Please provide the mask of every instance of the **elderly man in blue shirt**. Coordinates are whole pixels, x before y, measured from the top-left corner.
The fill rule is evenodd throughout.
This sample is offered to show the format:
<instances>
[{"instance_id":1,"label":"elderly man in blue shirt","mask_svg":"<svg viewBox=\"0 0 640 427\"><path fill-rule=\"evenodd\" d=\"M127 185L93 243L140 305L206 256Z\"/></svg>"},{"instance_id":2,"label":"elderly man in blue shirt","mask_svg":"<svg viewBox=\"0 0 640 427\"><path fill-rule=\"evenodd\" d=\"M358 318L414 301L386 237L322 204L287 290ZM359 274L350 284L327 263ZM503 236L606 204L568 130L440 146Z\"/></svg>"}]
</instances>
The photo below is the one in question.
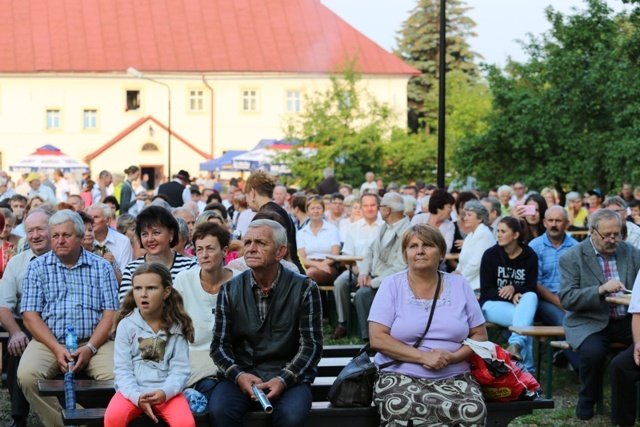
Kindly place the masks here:
<instances>
[{"instance_id":1,"label":"elderly man in blue shirt","mask_svg":"<svg viewBox=\"0 0 640 427\"><path fill-rule=\"evenodd\" d=\"M543 221L547 232L531 241L529 245L536 253L538 257L538 280L537 291L539 299L537 315L545 325L556 326L562 326L566 310L562 307L558 294L560 283L559 258L568 249L579 243L565 232L569 224L567 213L562 207L556 205L549 208L546 212Z\"/></svg>"},{"instance_id":2,"label":"elderly man in blue shirt","mask_svg":"<svg viewBox=\"0 0 640 427\"><path fill-rule=\"evenodd\" d=\"M73 372L85 371L90 377L100 380L113 379L113 342L107 340L113 321L114 315L119 306L116 277L110 264L98 256L84 250L81 243L84 235L84 225L80 215L70 210L62 210L53 215L48 222L52 250L30 262L24 277L21 311L25 325L33 337L23 354L18 370L18 380L26 398L46 427L57 427L63 425L60 405L56 398L38 396L37 379L49 379L68 370L70 362L74 361ZM68 325L74 325L80 347L71 354L65 346L66 333Z\"/></svg>"},{"instance_id":3,"label":"elderly man in blue shirt","mask_svg":"<svg viewBox=\"0 0 640 427\"><path fill-rule=\"evenodd\" d=\"M558 294L560 284L559 257L570 248L579 243L565 232L570 224L566 210L556 204L548 209L543 220L547 232L531 241L528 245L538 254L538 282L537 286L538 306L536 316L544 325L555 326L562 326L566 311L562 306ZM566 349L563 353L573 368L577 370L579 366L579 357L574 351Z\"/></svg>"}]
</instances>

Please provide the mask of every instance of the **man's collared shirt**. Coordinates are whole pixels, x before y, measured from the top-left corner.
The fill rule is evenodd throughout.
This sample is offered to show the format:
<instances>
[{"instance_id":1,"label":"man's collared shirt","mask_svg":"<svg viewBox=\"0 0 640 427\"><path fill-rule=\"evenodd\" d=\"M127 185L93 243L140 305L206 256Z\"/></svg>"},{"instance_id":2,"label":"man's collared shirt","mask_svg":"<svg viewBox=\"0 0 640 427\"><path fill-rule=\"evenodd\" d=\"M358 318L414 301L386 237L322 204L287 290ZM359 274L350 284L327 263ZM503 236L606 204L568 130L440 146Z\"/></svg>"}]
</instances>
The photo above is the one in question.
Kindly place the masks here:
<instances>
[{"instance_id":1,"label":"man's collared shirt","mask_svg":"<svg viewBox=\"0 0 640 427\"><path fill-rule=\"evenodd\" d=\"M611 280L620 280L617 264L617 250L612 253L608 258L603 257L593 244L593 240L589 238L597 259L605 279L605 283ZM609 317L613 319L620 319L626 317L628 308L626 305L618 304L613 304L609 303L610 309ZM609 296L617 296L619 293L610 293Z\"/></svg>"},{"instance_id":2,"label":"man's collared shirt","mask_svg":"<svg viewBox=\"0 0 640 427\"><path fill-rule=\"evenodd\" d=\"M578 244L574 238L566 234L564 240L561 245L557 248L552 244L548 237L547 232L542 235L532 240L529 244L530 248L534 250L538 257L538 283L542 284L545 288L555 295L557 295L559 290L561 278L559 268L559 257L570 248Z\"/></svg>"},{"instance_id":3,"label":"man's collared shirt","mask_svg":"<svg viewBox=\"0 0 640 427\"><path fill-rule=\"evenodd\" d=\"M8 309L12 311L15 319L20 319L20 305L22 294L22 286L24 275L30 261L36 257L30 248L12 257L7 265L2 279L0 282L0 306Z\"/></svg>"},{"instance_id":4,"label":"man's collared shirt","mask_svg":"<svg viewBox=\"0 0 640 427\"><path fill-rule=\"evenodd\" d=\"M366 256L373 241L378 237L381 227L385 222L381 219L377 217L373 224L368 224L364 218L362 218L349 226L342 253L346 255L358 256L362 257ZM357 264L360 269L360 260Z\"/></svg>"},{"instance_id":5,"label":"man's collared shirt","mask_svg":"<svg viewBox=\"0 0 640 427\"><path fill-rule=\"evenodd\" d=\"M276 290L277 284L280 278L281 267L279 267L278 272L275 279L266 293L262 291L256 280L252 270L251 279L252 288L256 305L261 321L264 322L271 302Z\"/></svg>"},{"instance_id":6,"label":"man's collared shirt","mask_svg":"<svg viewBox=\"0 0 640 427\"><path fill-rule=\"evenodd\" d=\"M85 341L91 337L105 310L116 310L120 307L117 295L118 286L112 266L103 259L83 249L74 267L69 268L51 251L35 259L29 264L23 280L23 296L21 304L21 313L32 311L40 313L43 320L59 342L64 342L68 325L74 325L79 341Z\"/></svg>"},{"instance_id":7,"label":"man's collared shirt","mask_svg":"<svg viewBox=\"0 0 640 427\"><path fill-rule=\"evenodd\" d=\"M96 242L100 245L106 245L114 256L118 265L120 271L124 271L127 264L133 260L132 248L130 240L126 237L110 227L107 227L107 236L104 242Z\"/></svg>"}]
</instances>

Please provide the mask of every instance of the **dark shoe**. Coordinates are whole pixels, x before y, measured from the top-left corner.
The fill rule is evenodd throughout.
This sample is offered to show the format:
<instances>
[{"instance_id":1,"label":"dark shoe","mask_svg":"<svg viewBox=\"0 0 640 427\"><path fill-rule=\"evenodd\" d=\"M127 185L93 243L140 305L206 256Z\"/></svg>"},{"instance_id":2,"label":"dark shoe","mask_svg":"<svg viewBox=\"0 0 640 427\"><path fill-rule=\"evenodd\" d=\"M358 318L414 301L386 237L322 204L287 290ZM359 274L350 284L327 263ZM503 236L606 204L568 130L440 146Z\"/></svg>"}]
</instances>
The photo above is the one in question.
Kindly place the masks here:
<instances>
[{"instance_id":1,"label":"dark shoe","mask_svg":"<svg viewBox=\"0 0 640 427\"><path fill-rule=\"evenodd\" d=\"M521 353L521 348L519 344L515 343L509 345L506 350L508 352L512 355L512 359L522 362L523 360Z\"/></svg>"},{"instance_id":2,"label":"dark shoe","mask_svg":"<svg viewBox=\"0 0 640 427\"><path fill-rule=\"evenodd\" d=\"M11 425L10 423L9 427L27 427L27 420L24 418L15 418L17 419L13 419Z\"/></svg>"},{"instance_id":3,"label":"dark shoe","mask_svg":"<svg viewBox=\"0 0 640 427\"><path fill-rule=\"evenodd\" d=\"M342 326L338 325L335 329L332 335L333 340L334 339L337 339L344 338L347 334L346 328Z\"/></svg>"},{"instance_id":4,"label":"dark shoe","mask_svg":"<svg viewBox=\"0 0 640 427\"><path fill-rule=\"evenodd\" d=\"M576 408L576 415L578 419L583 420L589 420L593 418L594 414L594 412L593 405L587 405L579 403L578 404Z\"/></svg>"}]
</instances>

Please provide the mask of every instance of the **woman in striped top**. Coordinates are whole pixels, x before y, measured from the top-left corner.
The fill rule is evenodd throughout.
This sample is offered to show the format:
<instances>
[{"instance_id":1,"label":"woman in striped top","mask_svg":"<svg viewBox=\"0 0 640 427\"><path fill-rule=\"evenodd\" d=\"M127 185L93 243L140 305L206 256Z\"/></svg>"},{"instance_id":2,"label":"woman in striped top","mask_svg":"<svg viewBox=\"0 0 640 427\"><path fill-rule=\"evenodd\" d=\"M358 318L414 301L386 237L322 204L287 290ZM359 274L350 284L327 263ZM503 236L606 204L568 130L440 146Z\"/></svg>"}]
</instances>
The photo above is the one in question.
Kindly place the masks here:
<instances>
[{"instance_id":1,"label":"woman in striped top","mask_svg":"<svg viewBox=\"0 0 640 427\"><path fill-rule=\"evenodd\" d=\"M122 275L122 280L119 290L120 302L131 288L131 277L136 268L144 263L153 261L162 263L170 270L173 281L179 272L193 268L197 265L197 260L193 258L188 258L171 249L178 243L179 239L178 231L179 227L177 222L171 213L163 207L155 205L150 205L138 214L136 221L136 234L141 245L148 252L139 258L130 262L125 268Z\"/></svg>"}]
</instances>

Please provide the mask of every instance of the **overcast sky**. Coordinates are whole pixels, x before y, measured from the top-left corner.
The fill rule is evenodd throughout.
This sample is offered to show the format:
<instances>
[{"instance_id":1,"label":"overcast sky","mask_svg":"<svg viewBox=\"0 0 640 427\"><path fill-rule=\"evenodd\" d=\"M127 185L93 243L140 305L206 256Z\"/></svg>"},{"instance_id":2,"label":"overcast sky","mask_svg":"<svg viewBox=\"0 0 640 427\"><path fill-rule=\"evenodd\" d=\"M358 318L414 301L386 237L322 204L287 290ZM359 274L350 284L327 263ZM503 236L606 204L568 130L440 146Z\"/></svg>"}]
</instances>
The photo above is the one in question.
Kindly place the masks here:
<instances>
[{"instance_id":1,"label":"overcast sky","mask_svg":"<svg viewBox=\"0 0 640 427\"><path fill-rule=\"evenodd\" d=\"M544 13L545 8L550 5L565 14L571 12L572 8L586 9L584 1L579 0L467 0L466 4L472 8L468 14L477 24L475 31L479 36L468 40L473 50L483 56L485 62L505 65L507 55L520 62L526 59L521 47L516 43L517 39L526 40L528 33L538 35L548 30L550 26L546 20ZM387 50L391 50L396 44L396 33L407 18L411 9L417 4L417 0L320 0L324 4L353 26ZM623 3L619 0L606 0L614 10L623 10Z\"/></svg>"}]
</instances>

